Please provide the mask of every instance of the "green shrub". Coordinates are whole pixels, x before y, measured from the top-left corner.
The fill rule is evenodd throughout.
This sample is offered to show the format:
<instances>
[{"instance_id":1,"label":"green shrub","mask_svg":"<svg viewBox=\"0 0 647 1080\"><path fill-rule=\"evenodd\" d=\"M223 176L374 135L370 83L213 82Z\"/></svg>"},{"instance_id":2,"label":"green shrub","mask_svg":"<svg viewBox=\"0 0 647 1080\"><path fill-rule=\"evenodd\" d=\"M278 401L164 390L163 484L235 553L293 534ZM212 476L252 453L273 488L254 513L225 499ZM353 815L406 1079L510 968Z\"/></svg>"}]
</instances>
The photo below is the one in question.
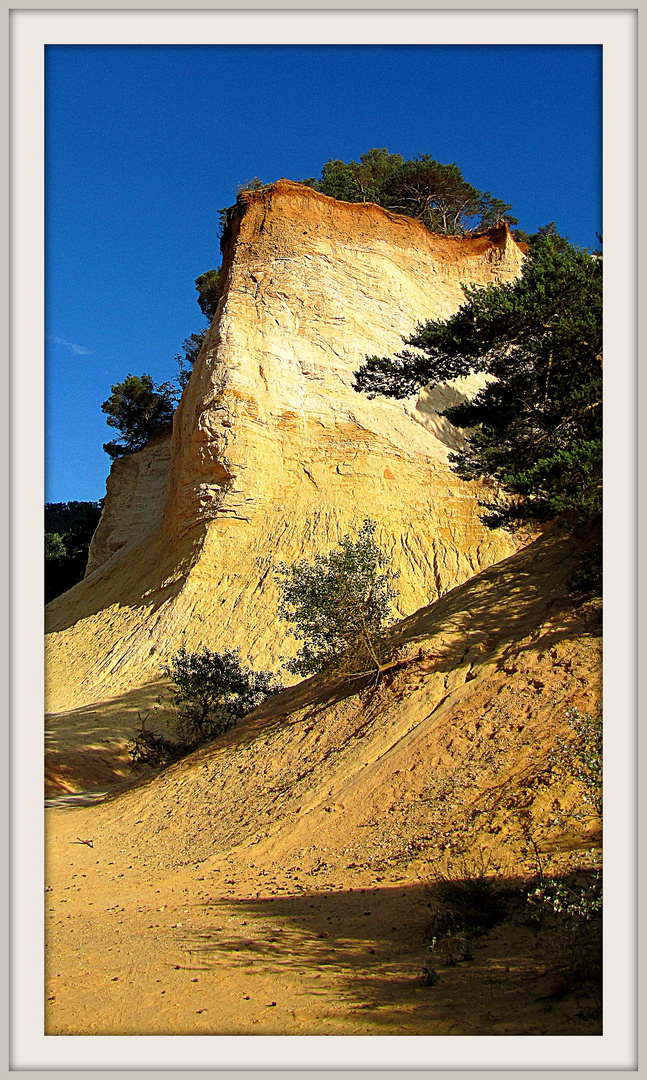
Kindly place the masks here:
<instances>
[{"instance_id":1,"label":"green shrub","mask_svg":"<svg viewBox=\"0 0 647 1080\"><path fill-rule=\"evenodd\" d=\"M222 282L221 273L222 267L209 270L198 277L195 282L196 288L198 292L198 303L204 316L211 322L215 314L222 292Z\"/></svg>"},{"instance_id":2,"label":"green shrub","mask_svg":"<svg viewBox=\"0 0 647 1080\"><path fill-rule=\"evenodd\" d=\"M315 673L332 660L349 650L353 651L353 659L363 671L366 666L379 671L381 650L380 633L389 615L393 599L397 595L392 583L396 575L382 569L387 565L386 556L375 540L376 524L366 518L355 540L347 534L341 541L338 548L325 555L318 554L311 565L305 559L291 566L281 563L275 572L281 593L278 615L292 625L294 634L305 642L295 658L284 664L289 672L306 676Z\"/></svg>"},{"instance_id":3,"label":"green shrub","mask_svg":"<svg viewBox=\"0 0 647 1080\"><path fill-rule=\"evenodd\" d=\"M542 933L547 972L550 982L548 998L560 999L573 990L579 990L587 984L596 1011L601 1008L602 967L602 871L580 868L565 878L544 878L526 893L526 904L532 914L535 930Z\"/></svg>"},{"instance_id":4,"label":"green shrub","mask_svg":"<svg viewBox=\"0 0 647 1080\"><path fill-rule=\"evenodd\" d=\"M180 649L163 669L165 675L171 679L172 685L170 692L171 702L176 714L176 730L184 753L188 752L226 732L235 725L239 718L249 713L269 697L279 693L283 688L279 680L269 672L255 672L241 662L238 649L219 653L204 647L199 651L190 653L184 648Z\"/></svg>"},{"instance_id":5,"label":"green shrub","mask_svg":"<svg viewBox=\"0 0 647 1080\"><path fill-rule=\"evenodd\" d=\"M124 381L111 386L111 395L101 406L103 412L107 414L107 425L120 431L121 440L104 444L103 448L112 459L137 452L144 447L156 431L171 423L177 401L178 391L171 383L155 384L151 376L145 373L140 376L127 375Z\"/></svg>"}]
</instances>

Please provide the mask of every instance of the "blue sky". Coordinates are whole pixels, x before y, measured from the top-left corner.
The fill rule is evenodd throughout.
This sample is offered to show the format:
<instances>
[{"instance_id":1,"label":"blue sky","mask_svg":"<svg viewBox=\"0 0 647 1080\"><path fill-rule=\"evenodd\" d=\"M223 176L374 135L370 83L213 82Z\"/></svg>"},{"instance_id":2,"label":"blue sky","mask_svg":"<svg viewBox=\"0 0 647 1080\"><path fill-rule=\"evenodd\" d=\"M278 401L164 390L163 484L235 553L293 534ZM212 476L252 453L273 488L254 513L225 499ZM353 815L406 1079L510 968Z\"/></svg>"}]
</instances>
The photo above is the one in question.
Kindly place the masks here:
<instances>
[{"instance_id":1,"label":"blue sky","mask_svg":"<svg viewBox=\"0 0 647 1080\"><path fill-rule=\"evenodd\" d=\"M129 374L150 373L157 382L174 378L174 357L186 336L206 326L196 300L195 277L220 263L217 210L234 202L238 185L257 176L263 181L319 175L328 158L355 159L373 146L411 157L424 152L444 163L455 162L471 184L511 203L520 227L530 232L554 219L559 230L580 246L595 247L601 226L601 48L591 46L93 46L46 46L46 501L93 500L103 496L110 462L101 445L114 436L100 408L112 385Z\"/></svg>"}]
</instances>

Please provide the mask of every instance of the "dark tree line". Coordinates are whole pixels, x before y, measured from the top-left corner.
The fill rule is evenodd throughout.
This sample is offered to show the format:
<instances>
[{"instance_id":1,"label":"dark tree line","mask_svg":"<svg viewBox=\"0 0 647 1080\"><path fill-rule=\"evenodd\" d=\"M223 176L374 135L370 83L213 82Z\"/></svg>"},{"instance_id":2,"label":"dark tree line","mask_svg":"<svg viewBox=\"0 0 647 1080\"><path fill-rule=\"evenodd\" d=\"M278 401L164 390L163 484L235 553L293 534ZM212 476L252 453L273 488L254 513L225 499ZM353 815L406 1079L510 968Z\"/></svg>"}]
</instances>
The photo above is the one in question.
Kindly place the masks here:
<instances>
[{"instance_id":1,"label":"dark tree line","mask_svg":"<svg viewBox=\"0 0 647 1080\"><path fill-rule=\"evenodd\" d=\"M89 544L98 523L103 505L103 500L96 502L75 501L45 504L45 604L62 594L83 578L87 563Z\"/></svg>"}]
</instances>

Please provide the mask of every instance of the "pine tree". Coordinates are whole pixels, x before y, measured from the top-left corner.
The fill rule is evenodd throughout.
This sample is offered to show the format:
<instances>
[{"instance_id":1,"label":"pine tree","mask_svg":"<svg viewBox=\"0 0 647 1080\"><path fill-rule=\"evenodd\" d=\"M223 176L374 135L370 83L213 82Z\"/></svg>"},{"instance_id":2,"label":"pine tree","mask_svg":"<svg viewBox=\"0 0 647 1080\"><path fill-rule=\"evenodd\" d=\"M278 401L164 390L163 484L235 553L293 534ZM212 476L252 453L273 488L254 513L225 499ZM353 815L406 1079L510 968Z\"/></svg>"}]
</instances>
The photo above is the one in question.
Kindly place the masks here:
<instances>
[{"instance_id":1,"label":"pine tree","mask_svg":"<svg viewBox=\"0 0 647 1080\"><path fill-rule=\"evenodd\" d=\"M489 523L512 525L526 519L544 520L569 513L581 521L592 521L601 513L602 483L602 256L576 248L550 230L533 237L520 279L507 284L465 288L466 302L449 321L430 321L406 341L407 348L393 358L369 357L356 375L355 388L372 396L379 394L403 399L425 385L432 385L479 371L492 377L471 401L453 407L444 412L451 422L467 430L467 447L451 457L455 470L464 479L488 477L498 481L513 498L504 506L490 507Z\"/></svg>"}]
</instances>

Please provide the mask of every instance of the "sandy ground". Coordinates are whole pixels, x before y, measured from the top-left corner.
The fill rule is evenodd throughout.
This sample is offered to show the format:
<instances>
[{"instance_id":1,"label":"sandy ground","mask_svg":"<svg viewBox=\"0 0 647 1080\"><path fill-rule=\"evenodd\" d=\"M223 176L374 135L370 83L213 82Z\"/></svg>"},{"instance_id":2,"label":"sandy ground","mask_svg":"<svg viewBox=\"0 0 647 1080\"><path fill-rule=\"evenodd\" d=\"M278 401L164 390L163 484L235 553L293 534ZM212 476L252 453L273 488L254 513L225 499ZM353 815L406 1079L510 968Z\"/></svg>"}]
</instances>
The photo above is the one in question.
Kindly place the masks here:
<instances>
[{"instance_id":1,"label":"sandy ground","mask_svg":"<svg viewBox=\"0 0 647 1080\"><path fill-rule=\"evenodd\" d=\"M440 968L438 985L423 986L429 894L422 865L399 874L340 870L332 875L251 863L246 849L153 878L138 869L136 843L125 853L103 836L92 848L74 841L94 831L91 811L51 810L50 830L60 838L56 855L49 860L46 912L48 921L47 1034L510 1034L596 1034L600 1018L587 988L571 994L567 1001L554 1000L549 961L550 941L517 919L495 929L476 942L474 960Z\"/></svg>"},{"instance_id":2,"label":"sandy ground","mask_svg":"<svg viewBox=\"0 0 647 1080\"><path fill-rule=\"evenodd\" d=\"M563 978L578 962L575 940L553 923L532 921L519 885L600 865L600 822L582 815L582 793L572 778L550 767L549 753L571 707L591 712L600 693L600 613L597 604L579 605L564 595L573 555L567 539L534 546L489 570L399 625L396 633L403 664L377 687L352 688L323 675L291 688L253 714L222 739L159 775L103 798L95 776L93 793L55 796L46 807L46 1026L47 1034L598 1034L602 1028L597 989L590 981ZM430 945L438 924L438 890L443 881L468 881L481 874L507 897L504 919L470 938L470 949L452 955ZM86 751L77 741L58 714L58 745ZM137 700L114 704L112 717L137 716ZM113 730L104 715L104 738L126 738ZM422 974L433 968L432 986Z\"/></svg>"}]
</instances>

